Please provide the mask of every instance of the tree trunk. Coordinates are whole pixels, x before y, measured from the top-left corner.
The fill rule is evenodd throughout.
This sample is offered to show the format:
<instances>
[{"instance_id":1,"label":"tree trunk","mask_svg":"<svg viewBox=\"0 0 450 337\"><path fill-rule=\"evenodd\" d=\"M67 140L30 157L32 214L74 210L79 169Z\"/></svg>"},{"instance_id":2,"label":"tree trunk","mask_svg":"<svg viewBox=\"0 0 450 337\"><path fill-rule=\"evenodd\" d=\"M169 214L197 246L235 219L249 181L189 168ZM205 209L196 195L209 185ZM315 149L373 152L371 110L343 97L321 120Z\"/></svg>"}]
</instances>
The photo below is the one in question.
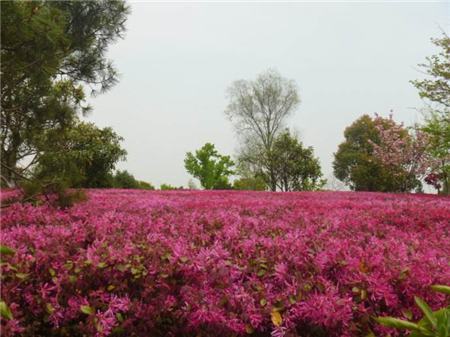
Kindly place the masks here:
<instances>
[{"instance_id":1,"label":"tree trunk","mask_svg":"<svg viewBox=\"0 0 450 337\"><path fill-rule=\"evenodd\" d=\"M15 174L15 172L17 164L17 159L16 152L14 151L8 152L4 151L2 155L1 162L2 163L1 170L1 176L3 181L9 188L13 188L17 186L16 181L18 177Z\"/></svg>"}]
</instances>

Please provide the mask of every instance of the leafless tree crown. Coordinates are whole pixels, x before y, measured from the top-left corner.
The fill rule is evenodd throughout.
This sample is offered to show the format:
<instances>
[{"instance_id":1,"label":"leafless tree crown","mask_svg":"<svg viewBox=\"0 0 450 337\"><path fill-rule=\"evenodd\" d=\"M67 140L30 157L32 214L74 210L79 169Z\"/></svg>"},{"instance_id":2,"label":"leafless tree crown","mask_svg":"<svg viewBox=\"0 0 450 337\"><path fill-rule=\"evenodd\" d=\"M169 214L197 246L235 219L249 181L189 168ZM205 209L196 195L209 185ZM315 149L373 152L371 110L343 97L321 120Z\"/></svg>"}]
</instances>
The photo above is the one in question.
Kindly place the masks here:
<instances>
[{"instance_id":1,"label":"leafless tree crown","mask_svg":"<svg viewBox=\"0 0 450 337\"><path fill-rule=\"evenodd\" d=\"M297 90L297 86L295 82L284 78L275 70L268 70L257 77L255 81L240 80L235 82L229 87L228 92L229 103L225 113L234 124L238 132L247 136L256 137L262 144L265 149L271 149L276 134L283 128L286 119L297 107L300 101Z\"/></svg>"}]
</instances>

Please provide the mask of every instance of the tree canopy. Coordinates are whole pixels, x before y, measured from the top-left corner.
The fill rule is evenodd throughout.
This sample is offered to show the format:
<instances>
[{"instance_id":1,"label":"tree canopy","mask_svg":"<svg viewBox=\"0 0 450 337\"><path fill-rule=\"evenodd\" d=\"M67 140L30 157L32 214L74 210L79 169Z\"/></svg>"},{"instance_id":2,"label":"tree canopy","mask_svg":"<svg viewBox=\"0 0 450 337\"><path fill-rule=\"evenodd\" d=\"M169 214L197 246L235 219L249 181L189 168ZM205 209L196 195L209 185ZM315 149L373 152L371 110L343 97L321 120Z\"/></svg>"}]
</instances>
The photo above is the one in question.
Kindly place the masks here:
<instances>
[{"instance_id":1,"label":"tree canopy","mask_svg":"<svg viewBox=\"0 0 450 337\"><path fill-rule=\"evenodd\" d=\"M420 64L421 68L425 70L427 77L424 79L412 81L413 85L419 90L420 97L424 98L427 102L431 103L425 113L425 122L421 129L429 136L429 154L439 162L439 168L424 179L429 183L436 187L442 194L450 194L450 38L445 34L440 38L431 40L439 49L438 53L427 58L426 63Z\"/></svg>"},{"instance_id":2,"label":"tree canopy","mask_svg":"<svg viewBox=\"0 0 450 337\"><path fill-rule=\"evenodd\" d=\"M233 172L231 168L233 167L234 163L229 156L220 155L213 144L207 142L203 147L196 151L195 154L188 152L184 161L186 170L193 176L199 180L204 189L225 189L230 188L228 178Z\"/></svg>"},{"instance_id":3,"label":"tree canopy","mask_svg":"<svg viewBox=\"0 0 450 337\"><path fill-rule=\"evenodd\" d=\"M132 174L125 170L119 170L110 178L111 182L111 187L125 189L138 189L153 190L155 189L153 185L147 182L137 180Z\"/></svg>"},{"instance_id":4,"label":"tree canopy","mask_svg":"<svg viewBox=\"0 0 450 337\"><path fill-rule=\"evenodd\" d=\"M65 180L69 187L107 187L111 185L110 176L118 161L125 159L126 151L122 148L120 143L123 139L119 136L110 128L98 128L93 123L79 122L70 128L63 130L49 130L45 136L49 140L46 149L41 155L39 161L32 171L32 176L42 181L52 179L57 176Z\"/></svg>"},{"instance_id":5,"label":"tree canopy","mask_svg":"<svg viewBox=\"0 0 450 337\"><path fill-rule=\"evenodd\" d=\"M250 176L248 177L241 177L237 179L233 182L233 189L240 190L249 190L260 191L264 191L268 188L265 182L261 177L257 176L254 177Z\"/></svg>"},{"instance_id":6,"label":"tree canopy","mask_svg":"<svg viewBox=\"0 0 450 337\"><path fill-rule=\"evenodd\" d=\"M432 39L432 42L440 49L439 53L426 58L426 63L420 64L419 66L424 69L428 78L412 81L413 85L419 90L420 97L441 105L446 108L447 113L450 106L450 37L445 34L440 38Z\"/></svg>"},{"instance_id":7,"label":"tree canopy","mask_svg":"<svg viewBox=\"0 0 450 337\"><path fill-rule=\"evenodd\" d=\"M344 133L345 141L340 144L336 153L333 163L333 167L335 176L349 186L352 190L361 191L380 191L384 192L403 191L406 185L408 190L415 187L417 180L412 185L405 184L404 179L406 179L405 174L400 168L385 166L373 153L373 144L380 144L379 132L376 126L374 119L367 115L363 115L345 129ZM407 132L405 129L402 134L406 136Z\"/></svg>"},{"instance_id":8,"label":"tree canopy","mask_svg":"<svg viewBox=\"0 0 450 337\"><path fill-rule=\"evenodd\" d=\"M239 160L246 163L256 171L263 171L266 182L272 191L276 190L275 164L271 157L271 153L276 136L282 129L287 118L297 107L300 101L296 84L293 80L284 79L276 70L269 70L259 75L254 81L242 80L234 82L228 89L229 102L225 113L233 123L238 133L243 139L243 145Z\"/></svg>"},{"instance_id":9,"label":"tree canopy","mask_svg":"<svg viewBox=\"0 0 450 337\"><path fill-rule=\"evenodd\" d=\"M90 88L94 92L101 92L110 88L117 80L117 73L111 62L106 57L107 47L121 37L129 10L123 1L102 1L33 1L29 2L11 1L2 3L1 18L1 52L2 56L1 69L2 76L1 97L1 154L2 166L10 168L2 171L3 179L10 182L14 179L13 170L18 170L24 173L18 165L25 159L37 161L49 144L43 136L50 130L69 128L75 123L77 114L90 110L85 101L86 96L85 88Z\"/></svg>"},{"instance_id":10,"label":"tree canopy","mask_svg":"<svg viewBox=\"0 0 450 337\"><path fill-rule=\"evenodd\" d=\"M322 175L320 164L318 158L314 158L313 147L304 147L297 137L289 132L289 130L286 130L278 135L275 140L272 152L272 156L275 164L275 171L277 186L281 191L292 191L315 190L319 189L324 185L325 181L321 179Z\"/></svg>"}]
</instances>

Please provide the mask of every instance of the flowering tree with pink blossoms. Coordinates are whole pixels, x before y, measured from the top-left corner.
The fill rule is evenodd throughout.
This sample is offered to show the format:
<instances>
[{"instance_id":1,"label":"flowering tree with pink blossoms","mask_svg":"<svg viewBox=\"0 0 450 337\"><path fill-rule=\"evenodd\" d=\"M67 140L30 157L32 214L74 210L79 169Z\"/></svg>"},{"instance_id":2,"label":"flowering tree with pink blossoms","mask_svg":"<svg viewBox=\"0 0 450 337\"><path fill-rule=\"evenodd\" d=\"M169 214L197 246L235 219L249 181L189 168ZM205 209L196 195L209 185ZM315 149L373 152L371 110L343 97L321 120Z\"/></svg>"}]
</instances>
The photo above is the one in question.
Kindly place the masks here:
<instances>
[{"instance_id":1,"label":"flowering tree with pink blossoms","mask_svg":"<svg viewBox=\"0 0 450 337\"><path fill-rule=\"evenodd\" d=\"M416 126L408 129L404 127L403 123L396 123L391 114L387 120L376 114L374 121L379 134L380 141L379 144L372 142L374 156L380 160L385 165L392 168L392 174L396 176L402 181L402 191L408 191L414 188L420 188L421 182L424 178L426 182L431 184L427 178L435 173L436 168L439 166L439 162L432 156L428 150L430 144L429 135Z\"/></svg>"}]
</instances>

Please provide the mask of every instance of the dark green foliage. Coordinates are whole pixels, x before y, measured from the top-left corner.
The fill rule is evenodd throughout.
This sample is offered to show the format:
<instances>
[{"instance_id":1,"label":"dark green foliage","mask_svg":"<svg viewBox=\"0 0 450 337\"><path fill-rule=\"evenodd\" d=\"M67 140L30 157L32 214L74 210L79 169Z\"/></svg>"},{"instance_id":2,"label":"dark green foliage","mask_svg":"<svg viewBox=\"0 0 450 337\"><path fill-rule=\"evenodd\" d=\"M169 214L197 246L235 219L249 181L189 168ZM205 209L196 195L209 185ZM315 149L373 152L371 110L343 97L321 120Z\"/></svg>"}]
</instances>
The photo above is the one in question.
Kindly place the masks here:
<instances>
[{"instance_id":1,"label":"dark green foliage","mask_svg":"<svg viewBox=\"0 0 450 337\"><path fill-rule=\"evenodd\" d=\"M116 164L120 160L125 159L126 151L119 146L122 138L115 133L111 128L97 128L94 124L90 123L80 122L72 127L61 130L49 130L46 135L46 144L45 149L39 157L39 161L33 172L33 177L40 181L42 181L49 177L53 177L62 181L69 187L106 187L110 186L110 175Z\"/></svg>"},{"instance_id":2,"label":"dark green foliage","mask_svg":"<svg viewBox=\"0 0 450 337\"><path fill-rule=\"evenodd\" d=\"M408 178L400 174L393 175L392 168L384 167L373 155L373 148L371 141L378 145L380 141L377 130L373 119L367 115L363 115L344 130L345 141L339 145L338 150L335 154L335 158L333 163L334 173L337 178L347 184L352 190L361 191L380 191L384 192L403 191L403 187L406 186L403 180ZM418 181L413 181L406 187L409 190L417 186Z\"/></svg>"},{"instance_id":3,"label":"dark green foliage","mask_svg":"<svg viewBox=\"0 0 450 337\"><path fill-rule=\"evenodd\" d=\"M263 178L257 176L255 177L242 177L238 179L233 182L233 189L240 190L248 190L263 191L267 189L267 186Z\"/></svg>"},{"instance_id":4,"label":"dark green foliage","mask_svg":"<svg viewBox=\"0 0 450 337\"><path fill-rule=\"evenodd\" d=\"M117 188L132 189L136 189L139 187L139 183L132 174L125 170L121 171L120 170L115 173L115 174L113 178L113 187Z\"/></svg>"},{"instance_id":5,"label":"dark green foliage","mask_svg":"<svg viewBox=\"0 0 450 337\"><path fill-rule=\"evenodd\" d=\"M271 157L275 170L275 174L278 188L283 191L291 191L314 190L320 189L324 185L325 181L321 179L322 175L320 164L318 158L314 158L313 147L304 147L302 143L295 136L290 134L289 129L277 136L274 142Z\"/></svg>"},{"instance_id":6,"label":"dark green foliage","mask_svg":"<svg viewBox=\"0 0 450 337\"><path fill-rule=\"evenodd\" d=\"M141 189L150 190L155 190L154 186L151 184L147 182L143 181L138 181L139 187L137 188Z\"/></svg>"},{"instance_id":7,"label":"dark green foliage","mask_svg":"<svg viewBox=\"0 0 450 337\"><path fill-rule=\"evenodd\" d=\"M1 161L13 170L2 170L3 180L12 185L18 176L13 173L14 170L26 171L19 167L23 159L30 159L34 163L40 160L46 144L42 136L50 130L61 130L72 126L78 113L87 111L89 107L85 105L84 87L88 86L98 91L103 91L109 88L115 83L117 78L115 70L105 56L108 45L121 36L128 10L123 1L102 1L6 1L1 3L1 71L2 75L1 98Z\"/></svg>"},{"instance_id":8,"label":"dark green foliage","mask_svg":"<svg viewBox=\"0 0 450 337\"><path fill-rule=\"evenodd\" d=\"M178 188L169 184L161 184L160 186L160 190L174 190L183 189L183 187L180 187Z\"/></svg>"},{"instance_id":9,"label":"dark green foliage","mask_svg":"<svg viewBox=\"0 0 450 337\"><path fill-rule=\"evenodd\" d=\"M227 178L234 172L230 169L234 164L230 157L221 155L218 153L213 144L207 142L203 147L195 152L195 155L190 152L186 153L185 163L185 167L188 172L196 178L198 178L203 188L208 189L227 189L232 188Z\"/></svg>"},{"instance_id":10,"label":"dark green foliage","mask_svg":"<svg viewBox=\"0 0 450 337\"><path fill-rule=\"evenodd\" d=\"M155 189L150 183L143 181L136 180L134 176L132 174L125 170L121 171L119 169L111 178L111 187L117 188L130 189L140 189L153 190Z\"/></svg>"}]
</instances>

